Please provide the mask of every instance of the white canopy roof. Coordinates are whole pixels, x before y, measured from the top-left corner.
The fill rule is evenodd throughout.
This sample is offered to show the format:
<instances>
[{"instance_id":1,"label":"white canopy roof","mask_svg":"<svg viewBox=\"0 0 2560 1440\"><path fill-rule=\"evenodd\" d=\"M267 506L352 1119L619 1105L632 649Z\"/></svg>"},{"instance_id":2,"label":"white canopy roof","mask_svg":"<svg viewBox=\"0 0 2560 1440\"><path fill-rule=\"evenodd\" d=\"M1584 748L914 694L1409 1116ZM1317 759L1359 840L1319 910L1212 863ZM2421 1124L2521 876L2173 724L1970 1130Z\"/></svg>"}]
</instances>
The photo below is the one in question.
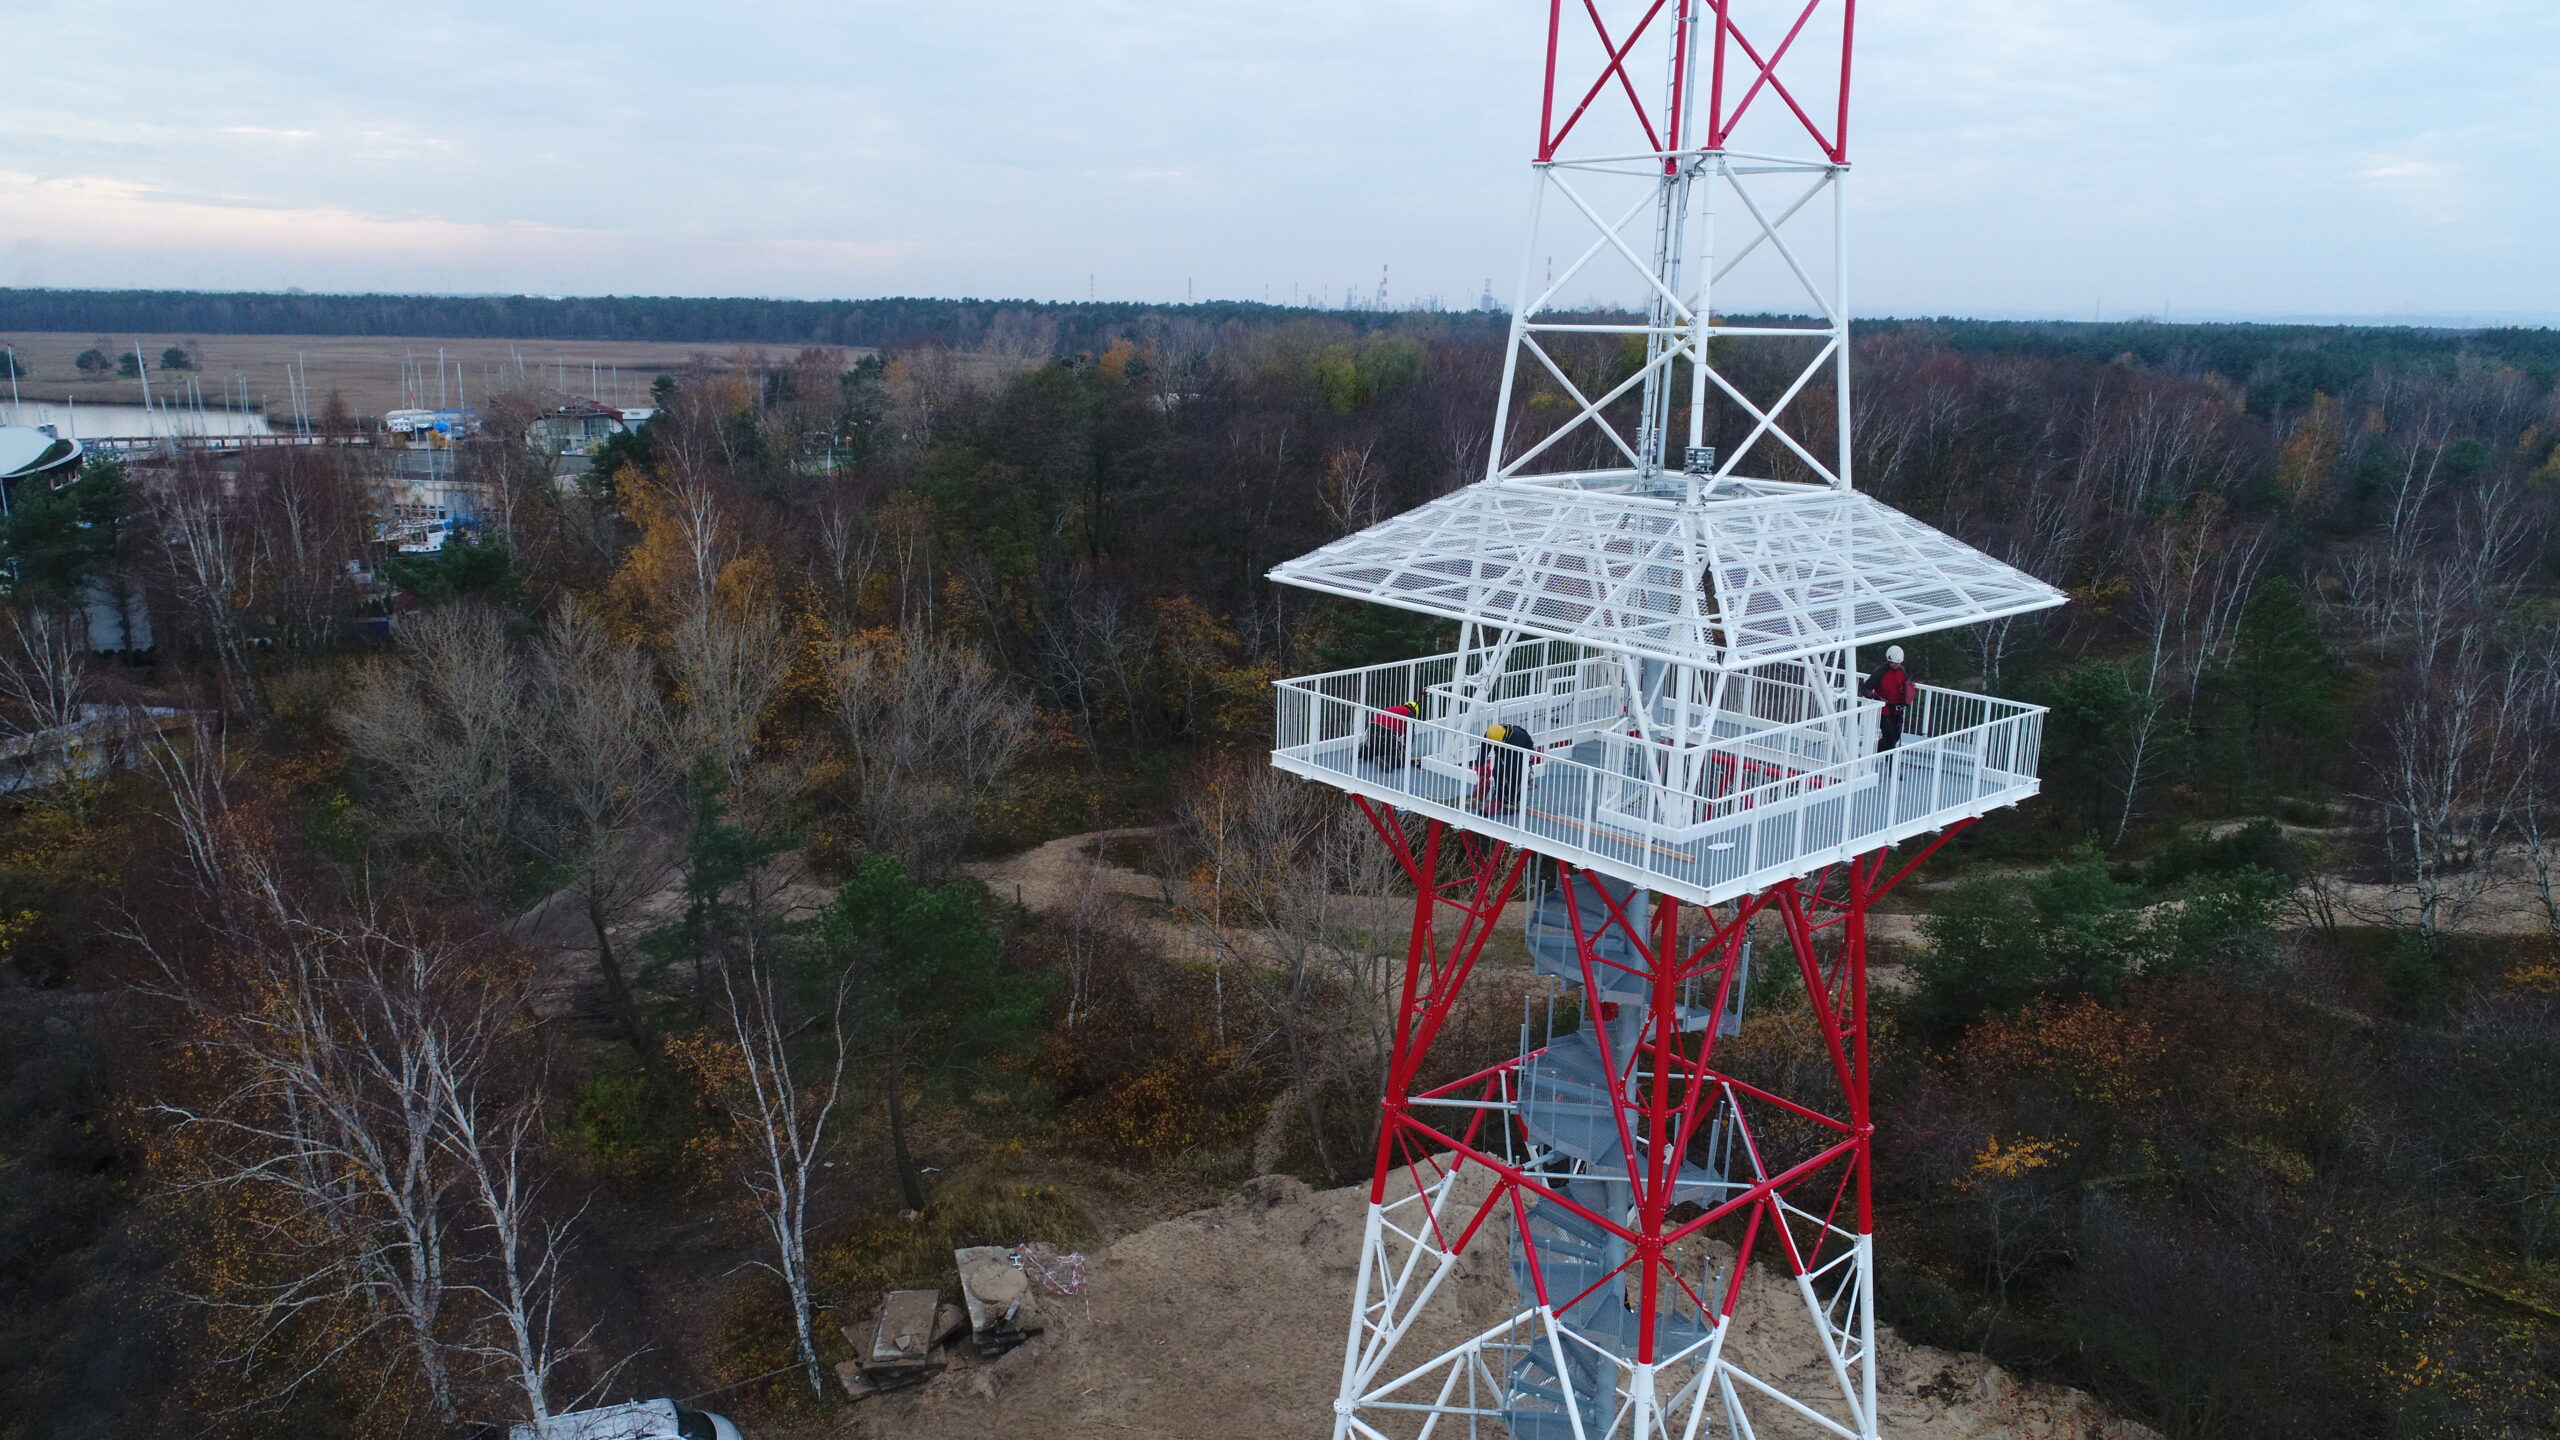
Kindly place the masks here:
<instances>
[{"instance_id":1,"label":"white canopy roof","mask_svg":"<svg viewBox=\"0 0 2560 1440\"><path fill-rule=\"evenodd\" d=\"M2062 592L1865 495L1824 486L1726 480L1698 500L1679 499L1680 476L1643 484L1628 473L1474 484L1274 568L1271 579L1311 590L1678 663L1736 669L1936 631L2062 604Z\"/></svg>"},{"instance_id":2,"label":"white canopy roof","mask_svg":"<svg viewBox=\"0 0 2560 1440\"><path fill-rule=\"evenodd\" d=\"M59 443L56 436L34 427L0 426L0 476L12 476L35 465L49 450ZM62 459L79 452L76 445Z\"/></svg>"}]
</instances>

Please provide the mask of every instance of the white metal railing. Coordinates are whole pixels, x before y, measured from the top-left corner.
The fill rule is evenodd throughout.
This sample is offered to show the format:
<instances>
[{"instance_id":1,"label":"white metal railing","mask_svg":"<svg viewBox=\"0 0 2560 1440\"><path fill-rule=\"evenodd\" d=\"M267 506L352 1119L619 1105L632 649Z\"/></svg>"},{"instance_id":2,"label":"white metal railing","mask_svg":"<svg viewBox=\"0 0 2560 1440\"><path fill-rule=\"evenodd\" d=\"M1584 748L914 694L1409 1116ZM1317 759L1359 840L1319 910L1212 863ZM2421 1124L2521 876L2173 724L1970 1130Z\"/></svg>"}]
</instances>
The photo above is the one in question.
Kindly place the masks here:
<instances>
[{"instance_id":1,"label":"white metal railing","mask_svg":"<svg viewBox=\"0 0 2560 1440\"><path fill-rule=\"evenodd\" d=\"M1727 712L1698 717L1679 745L1629 734L1627 691L1614 661L1581 659L1522 666L1491 678L1458 675L1459 656L1441 656L1278 682L1274 761L1280 768L1397 806L1434 815L1665 893L1712 903L2035 794L2043 709L1979 694L1921 686L1895 751L1874 752L1876 704L1781 725ZM1486 723L1526 724L1540 747L1517 784L1505 784L1502 752L1482 739ZM1389 708L1408 702L1421 713L1390 717Z\"/></svg>"},{"instance_id":2,"label":"white metal railing","mask_svg":"<svg viewBox=\"0 0 2560 1440\"><path fill-rule=\"evenodd\" d=\"M1526 642L1499 654L1500 672L1487 674L1488 653L1442 655L1309 677L1305 683L1325 682L1330 691L1378 709L1413 703L1424 720L1461 726L1526 725L1545 749L1560 748L1568 737L1631 726L1635 716L1627 660L1561 641ZM1784 664L1729 673L1718 680L1713 706L1693 697L1684 712L1677 696L1656 692L1645 707L1646 730L1657 732L1685 729L1700 723L1711 710L1723 735L1776 729L1802 723L1836 728L1843 722L1820 690L1802 681L1800 665Z\"/></svg>"}]
</instances>

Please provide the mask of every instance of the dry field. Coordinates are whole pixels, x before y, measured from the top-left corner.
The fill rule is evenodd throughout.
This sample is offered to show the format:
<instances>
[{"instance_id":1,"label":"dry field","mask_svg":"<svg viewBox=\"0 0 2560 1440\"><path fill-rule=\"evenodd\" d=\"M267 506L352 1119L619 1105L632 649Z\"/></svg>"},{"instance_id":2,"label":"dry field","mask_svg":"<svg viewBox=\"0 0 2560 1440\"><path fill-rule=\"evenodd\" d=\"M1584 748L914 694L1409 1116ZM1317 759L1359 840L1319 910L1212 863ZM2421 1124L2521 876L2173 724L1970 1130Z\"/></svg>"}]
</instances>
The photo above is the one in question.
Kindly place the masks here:
<instances>
[{"instance_id":1,"label":"dry field","mask_svg":"<svg viewBox=\"0 0 2560 1440\"><path fill-rule=\"evenodd\" d=\"M73 361L92 346L114 354L129 352L138 341L153 371L155 396L164 397L188 375L161 376L158 357L169 345L187 346L201 358L195 378L211 401L228 389L279 416L288 411L287 366L306 364L315 411L336 390L351 410L369 416L419 402L402 394L404 362L423 373L424 405L438 404L435 374L439 347L444 352L449 402L455 365L471 402L493 391L539 384L626 405L646 404L650 381L656 374L681 370L698 357L717 361L741 354L779 363L798 353L800 347L699 345L646 342L527 341L393 337L150 334L105 336L59 332L0 333L25 368L19 386L26 401L137 404L142 390L133 380L83 378ZM867 351L827 346L847 364Z\"/></svg>"}]
</instances>

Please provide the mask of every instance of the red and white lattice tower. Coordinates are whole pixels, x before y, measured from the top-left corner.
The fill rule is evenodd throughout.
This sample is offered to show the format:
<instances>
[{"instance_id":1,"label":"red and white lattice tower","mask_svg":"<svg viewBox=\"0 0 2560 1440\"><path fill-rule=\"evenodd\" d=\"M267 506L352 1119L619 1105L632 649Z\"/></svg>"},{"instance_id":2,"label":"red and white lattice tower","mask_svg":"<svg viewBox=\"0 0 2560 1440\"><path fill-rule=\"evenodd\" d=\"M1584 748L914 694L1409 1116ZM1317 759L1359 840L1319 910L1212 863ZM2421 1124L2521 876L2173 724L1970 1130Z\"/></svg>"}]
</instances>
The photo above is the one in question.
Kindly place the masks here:
<instances>
[{"instance_id":1,"label":"red and white lattice tower","mask_svg":"<svg viewBox=\"0 0 2560 1440\"><path fill-rule=\"evenodd\" d=\"M1551 0L1532 227L1485 479L1276 568L1277 581L1454 621L1454 653L1280 682L1275 765L1351 793L1416 890L1334 1436L1490 1435L1553 1440L1753 1434L1773 1416L1856 1440L1877 1437L1866 964L1869 908L1957 828L2035 793L2041 710L1979 694L1920 686L1898 746L1879 753L1880 704L1858 697L1858 648L2062 603L2059 592L1852 489L1844 187L1852 0ZM1781 943L1830 1063L1800 1094L1720 1064L1717 1042L1738 1032L1755 936ZM1816 1393L1793 1393L1725 1348L1753 1264L1792 1278L1826 1360ZM1545 1025L1522 1024L1522 1054L1487 1067L1434 1052L1469 982L1546 987ZM1478 1246L1509 1258L1504 1316L1453 1276ZM1483 959L1513 900L1522 900L1530 976Z\"/></svg>"}]
</instances>

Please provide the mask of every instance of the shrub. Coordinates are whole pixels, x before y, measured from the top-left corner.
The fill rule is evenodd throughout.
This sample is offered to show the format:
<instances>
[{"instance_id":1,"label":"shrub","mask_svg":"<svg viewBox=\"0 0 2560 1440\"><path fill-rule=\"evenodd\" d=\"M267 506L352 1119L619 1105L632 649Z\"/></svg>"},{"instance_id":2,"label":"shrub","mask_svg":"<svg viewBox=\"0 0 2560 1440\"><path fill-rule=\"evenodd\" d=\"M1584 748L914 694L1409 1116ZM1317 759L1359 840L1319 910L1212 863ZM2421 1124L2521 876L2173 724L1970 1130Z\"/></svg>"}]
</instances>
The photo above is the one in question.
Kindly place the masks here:
<instances>
[{"instance_id":1,"label":"shrub","mask_svg":"<svg viewBox=\"0 0 2560 1440\"><path fill-rule=\"evenodd\" d=\"M2288 886L2279 876L2256 867L2196 872L2174 900L2148 905L2142 887L2115 880L2094 846L2084 844L2054 868L2022 883L2000 877L1966 881L1921 924L1928 948L1912 965L1918 981L1908 1017L1923 1040L1943 1045L1983 1014L2014 1009L2042 996L2085 996L2111 1003L2128 980L2147 975L2210 971L2247 973L2262 969L2272 951L2274 922Z\"/></svg>"},{"instance_id":2,"label":"shrub","mask_svg":"<svg viewBox=\"0 0 2560 1440\"><path fill-rule=\"evenodd\" d=\"M1061 1136L1077 1148L1100 1157L1140 1166L1158 1163L1191 1150L1237 1144L1252 1132L1259 1107L1240 1105L1216 1079L1232 1073L1237 1059L1231 1052L1185 1046L1165 1053L1135 1069L1112 1076L1097 1090L1069 1105L1062 1114ZM1052 1064L1066 1058L1052 1051Z\"/></svg>"},{"instance_id":3,"label":"shrub","mask_svg":"<svg viewBox=\"0 0 2560 1440\"><path fill-rule=\"evenodd\" d=\"M519 593L522 579L504 542L494 537L484 540L459 532L450 536L437 551L389 556L382 565L383 579L395 589L408 591L429 602L474 597L507 602Z\"/></svg>"},{"instance_id":4,"label":"shrub","mask_svg":"<svg viewBox=\"0 0 2560 1440\"><path fill-rule=\"evenodd\" d=\"M671 1103L630 1059L616 1052L590 1073L570 1098L563 1121L563 1133L571 1151L596 1170L619 1179L630 1180L669 1174L685 1160L687 1142L696 1129L699 1113L682 1102Z\"/></svg>"},{"instance_id":5,"label":"shrub","mask_svg":"<svg viewBox=\"0 0 2560 1440\"><path fill-rule=\"evenodd\" d=\"M850 1223L839 1237L821 1244L812 1260L813 1273L825 1297L842 1308L860 1309L875 1294L894 1289L952 1289L952 1251L975 1245L1015 1245L1033 1240L1071 1246L1093 1234L1092 1223L1080 1205L1058 1188L1001 1176L962 1177L943 1186L923 1211L875 1212Z\"/></svg>"},{"instance_id":6,"label":"shrub","mask_svg":"<svg viewBox=\"0 0 2560 1440\"><path fill-rule=\"evenodd\" d=\"M2219 971L2246 975L2264 971L2273 959L2275 923L2291 886L2275 872L2253 866L2225 872L2206 872L2191 879L2179 901L2163 910L2153 922L2165 940L2159 968L2192 971Z\"/></svg>"},{"instance_id":7,"label":"shrub","mask_svg":"<svg viewBox=\"0 0 2560 1440\"><path fill-rule=\"evenodd\" d=\"M2235 872L2253 868L2290 881L2300 879L2306 869L2299 849L2272 820L2260 818L2216 837L2189 832L2180 834L2142 869L2142 880L2156 888L2168 887L2198 874Z\"/></svg>"},{"instance_id":8,"label":"shrub","mask_svg":"<svg viewBox=\"0 0 2560 1440\"><path fill-rule=\"evenodd\" d=\"M2023 884L2007 878L1968 879L1921 924L1928 948L1912 964L1918 983L1910 1016L1924 1039L1944 1044L1981 1014L2016 1008L2043 994L2087 994L2111 1000L2126 974L2147 958L2151 939L2136 903L2136 888L2113 880L2093 846L2083 845L2054 869Z\"/></svg>"}]
</instances>

